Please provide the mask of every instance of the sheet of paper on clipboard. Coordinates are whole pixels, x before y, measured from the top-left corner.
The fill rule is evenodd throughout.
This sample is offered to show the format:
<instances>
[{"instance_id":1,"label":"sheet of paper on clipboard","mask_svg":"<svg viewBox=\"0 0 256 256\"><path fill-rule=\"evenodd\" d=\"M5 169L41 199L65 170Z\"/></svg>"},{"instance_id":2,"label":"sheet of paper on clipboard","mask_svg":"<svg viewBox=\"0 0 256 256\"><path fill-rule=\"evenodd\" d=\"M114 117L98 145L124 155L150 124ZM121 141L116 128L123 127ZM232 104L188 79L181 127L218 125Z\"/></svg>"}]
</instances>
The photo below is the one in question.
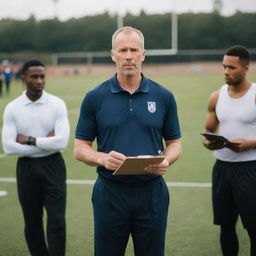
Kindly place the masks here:
<instances>
[{"instance_id":1,"label":"sheet of paper on clipboard","mask_svg":"<svg viewBox=\"0 0 256 256\"><path fill-rule=\"evenodd\" d=\"M157 164L161 162L165 159L165 156L152 156L144 155L146 156L140 155L142 156L132 157L127 157L125 161L123 163L113 174L114 175L125 175L150 174L144 170L145 168L146 167L151 164Z\"/></svg>"}]
</instances>

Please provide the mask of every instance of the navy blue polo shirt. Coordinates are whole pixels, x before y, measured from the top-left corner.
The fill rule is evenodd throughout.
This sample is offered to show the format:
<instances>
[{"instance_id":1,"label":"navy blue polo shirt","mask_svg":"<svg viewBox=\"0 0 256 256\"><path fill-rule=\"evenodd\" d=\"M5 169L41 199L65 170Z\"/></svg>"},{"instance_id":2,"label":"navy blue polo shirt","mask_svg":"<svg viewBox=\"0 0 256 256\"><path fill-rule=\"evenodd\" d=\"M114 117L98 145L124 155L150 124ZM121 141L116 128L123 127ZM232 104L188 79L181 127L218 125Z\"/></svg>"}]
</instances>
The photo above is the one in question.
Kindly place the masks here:
<instances>
[{"instance_id":1,"label":"navy blue polo shirt","mask_svg":"<svg viewBox=\"0 0 256 256\"><path fill-rule=\"evenodd\" d=\"M92 141L97 138L97 151L108 153L113 150L121 153L126 156L149 155L158 155L163 151L164 147L162 139L167 140L177 139L181 137L176 104L173 94L168 90L162 86L147 78L142 73L142 78L140 86L132 95L129 92L122 89L117 80L116 75L99 85L95 88L87 93L82 103L78 122L75 137L82 140ZM121 182L130 183L153 179L159 176L153 175L124 175L118 176L112 175L111 171L107 170L103 167L97 167L97 173L105 178Z\"/></svg>"}]
</instances>

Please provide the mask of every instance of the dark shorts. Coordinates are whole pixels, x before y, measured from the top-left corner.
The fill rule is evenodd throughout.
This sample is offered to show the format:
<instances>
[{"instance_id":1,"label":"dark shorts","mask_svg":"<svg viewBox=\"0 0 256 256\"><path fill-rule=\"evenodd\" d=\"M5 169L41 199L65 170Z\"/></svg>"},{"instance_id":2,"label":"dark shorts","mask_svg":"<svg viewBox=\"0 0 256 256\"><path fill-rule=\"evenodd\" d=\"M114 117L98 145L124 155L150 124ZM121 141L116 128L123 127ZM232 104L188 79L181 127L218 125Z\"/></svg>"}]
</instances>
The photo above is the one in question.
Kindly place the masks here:
<instances>
[{"instance_id":1,"label":"dark shorts","mask_svg":"<svg viewBox=\"0 0 256 256\"><path fill-rule=\"evenodd\" d=\"M256 161L240 162L226 162L217 160L213 168L212 183L212 198L214 218L214 224L221 225L231 225L236 223L238 216L240 216L245 229L256 229Z\"/></svg>"}]
</instances>

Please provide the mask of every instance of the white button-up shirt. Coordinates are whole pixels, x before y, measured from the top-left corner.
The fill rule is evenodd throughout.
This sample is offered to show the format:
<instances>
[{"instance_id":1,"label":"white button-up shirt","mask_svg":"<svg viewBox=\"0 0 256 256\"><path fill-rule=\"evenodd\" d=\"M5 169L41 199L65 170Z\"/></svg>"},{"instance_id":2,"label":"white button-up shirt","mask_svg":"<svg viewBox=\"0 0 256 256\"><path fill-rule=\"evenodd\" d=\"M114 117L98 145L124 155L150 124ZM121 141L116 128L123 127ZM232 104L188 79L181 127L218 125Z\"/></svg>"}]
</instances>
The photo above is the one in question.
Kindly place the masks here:
<instances>
[{"instance_id":1,"label":"white button-up shirt","mask_svg":"<svg viewBox=\"0 0 256 256\"><path fill-rule=\"evenodd\" d=\"M27 97L25 92L20 96L9 103L4 110L2 136L2 140L4 152L10 155L14 155L34 157L41 157L49 155L56 152L64 150L66 147L68 142L70 130L68 119L66 106L63 100L53 95L43 91L42 96L37 100L33 102ZM22 134L26 136L31 136L36 137L36 145L30 145L17 143L16 140L18 134ZM50 131L54 131L54 136L47 137Z\"/></svg>"}]
</instances>

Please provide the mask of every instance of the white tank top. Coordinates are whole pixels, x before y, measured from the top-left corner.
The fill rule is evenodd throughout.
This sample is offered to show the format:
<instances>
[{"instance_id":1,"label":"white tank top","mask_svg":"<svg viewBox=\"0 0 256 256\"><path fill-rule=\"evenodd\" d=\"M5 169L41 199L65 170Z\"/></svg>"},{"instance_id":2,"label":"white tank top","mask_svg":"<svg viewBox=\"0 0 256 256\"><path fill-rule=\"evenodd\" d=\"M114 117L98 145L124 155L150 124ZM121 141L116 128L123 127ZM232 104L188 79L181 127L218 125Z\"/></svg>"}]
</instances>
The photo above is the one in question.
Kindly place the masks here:
<instances>
[{"instance_id":1,"label":"white tank top","mask_svg":"<svg viewBox=\"0 0 256 256\"><path fill-rule=\"evenodd\" d=\"M219 134L225 137L230 140L237 139L256 140L256 85L254 82L246 93L246 94L239 98L231 98L228 94L228 85L222 86L220 90L216 106L216 114L219 121ZM223 148L225 149L216 150L214 154L217 159L224 161L232 162L247 161L256 160L256 149L251 149L238 153L231 150L227 148Z\"/></svg>"}]
</instances>

